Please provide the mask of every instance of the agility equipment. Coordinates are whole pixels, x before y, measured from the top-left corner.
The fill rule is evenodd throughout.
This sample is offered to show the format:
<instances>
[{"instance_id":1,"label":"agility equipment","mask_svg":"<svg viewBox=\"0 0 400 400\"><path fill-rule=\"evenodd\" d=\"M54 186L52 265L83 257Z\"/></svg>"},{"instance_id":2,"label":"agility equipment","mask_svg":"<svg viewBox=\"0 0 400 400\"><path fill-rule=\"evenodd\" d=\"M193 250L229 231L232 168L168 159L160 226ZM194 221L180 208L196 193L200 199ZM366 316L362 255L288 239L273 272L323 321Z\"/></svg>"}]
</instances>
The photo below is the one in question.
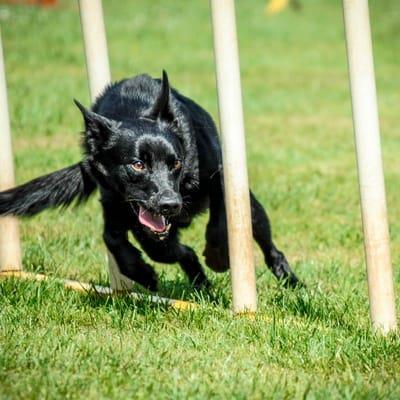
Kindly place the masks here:
<instances>
[{"instance_id":1,"label":"agility equipment","mask_svg":"<svg viewBox=\"0 0 400 400\"><path fill-rule=\"evenodd\" d=\"M389 236L376 95L369 13L367 0L343 0L343 4L356 150L358 169L371 316L373 330L385 334L396 329L395 301L389 242ZM224 170L225 198L226 202L233 299L233 309L236 314L253 315L257 307L257 302L251 228L251 218L246 161L238 49L236 34L234 0L210 0L213 33ZM84 42L90 94L93 101L111 80L101 0L80 0L79 4ZM22 272L18 228L16 218L2 217L0 221L0 276L10 276L39 280L47 279L44 275ZM4 190L14 185L10 132L4 64L0 37L0 190ZM121 275L113 257L109 253L109 263L111 288L100 287L74 281L61 280L66 287L82 290L95 290L100 293L111 294L132 288L132 281ZM190 303L150 296L150 301L171 305L178 304L177 308L194 308ZM128 293L135 299L141 294Z\"/></svg>"},{"instance_id":2,"label":"agility equipment","mask_svg":"<svg viewBox=\"0 0 400 400\"><path fill-rule=\"evenodd\" d=\"M364 237L364 244L367 270L370 305L370 311L373 328L384 333L396 329L396 322L394 292L392 268L389 243L389 236L383 168L382 163L378 112L369 13L367 0L343 0L344 17L353 115L353 119L357 161Z\"/></svg>"},{"instance_id":3,"label":"agility equipment","mask_svg":"<svg viewBox=\"0 0 400 400\"><path fill-rule=\"evenodd\" d=\"M240 74L239 57L236 33L235 8L233 0L210 0L211 6L214 46L220 122L221 139L224 170L224 187L227 219L230 268L232 287L233 307L234 313L255 312L257 308L256 284L253 251L253 245L250 202L246 159L244 126Z\"/></svg>"},{"instance_id":4,"label":"agility equipment","mask_svg":"<svg viewBox=\"0 0 400 400\"><path fill-rule=\"evenodd\" d=\"M11 140L6 81L2 42L1 37L1 30L0 32L0 191L6 190L16 185L15 184ZM0 217L0 271L9 270L21 270L21 256L18 221L15 217L8 216L6 217Z\"/></svg>"}]
</instances>

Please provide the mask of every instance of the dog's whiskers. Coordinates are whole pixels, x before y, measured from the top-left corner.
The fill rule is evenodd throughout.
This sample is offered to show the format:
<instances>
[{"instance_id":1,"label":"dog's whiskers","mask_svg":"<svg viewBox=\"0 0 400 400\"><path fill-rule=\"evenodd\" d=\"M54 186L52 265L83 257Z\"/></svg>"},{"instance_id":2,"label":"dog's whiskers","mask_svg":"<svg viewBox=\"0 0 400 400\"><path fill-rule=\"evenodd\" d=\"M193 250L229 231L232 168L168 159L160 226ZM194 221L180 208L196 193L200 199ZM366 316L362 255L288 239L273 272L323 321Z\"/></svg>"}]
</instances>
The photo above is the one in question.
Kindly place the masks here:
<instances>
[{"instance_id":1,"label":"dog's whiskers","mask_svg":"<svg viewBox=\"0 0 400 400\"><path fill-rule=\"evenodd\" d=\"M130 202L127 203L130 205L130 206L132 210L136 216L139 216L132 203Z\"/></svg>"},{"instance_id":2,"label":"dog's whiskers","mask_svg":"<svg viewBox=\"0 0 400 400\"><path fill-rule=\"evenodd\" d=\"M209 179L212 179L218 172L222 172L222 166L220 166L210 175Z\"/></svg>"},{"instance_id":3,"label":"dog's whiskers","mask_svg":"<svg viewBox=\"0 0 400 400\"><path fill-rule=\"evenodd\" d=\"M189 203L188 202L184 202L183 201L182 206L181 212L183 213L183 212L188 216L190 215L190 211L188 207L189 205Z\"/></svg>"},{"instance_id":4,"label":"dog's whiskers","mask_svg":"<svg viewBox=\"0 0 400 400\"><path fill-rule=\"evenodd\" d=\"M136 198L128 198L123 201L125 202L131 202L133 201L138 202L142 202L143 200L144 199Z\"/></svg>"}]
</instances>

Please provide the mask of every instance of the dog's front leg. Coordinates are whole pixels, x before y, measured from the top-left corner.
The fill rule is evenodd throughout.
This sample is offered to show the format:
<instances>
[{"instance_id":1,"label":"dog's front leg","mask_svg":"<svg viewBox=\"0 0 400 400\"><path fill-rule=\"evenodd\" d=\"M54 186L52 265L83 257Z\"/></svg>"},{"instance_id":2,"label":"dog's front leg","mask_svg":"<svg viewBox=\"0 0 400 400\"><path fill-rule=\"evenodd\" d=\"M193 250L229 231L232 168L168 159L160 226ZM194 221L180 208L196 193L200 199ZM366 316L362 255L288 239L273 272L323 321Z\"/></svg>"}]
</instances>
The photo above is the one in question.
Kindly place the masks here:
<instances>
[{"instance_id":1,"label":"dog's front leg","mask_svg":"<svg viewBox=\"0 0 400 400\"><path fill-rule=\"evenodd\" d=\"M127 235L127 231L113 229L107 226L104 231L103 239L108 249L114 257L121 273L130 279L140 284L151 291L157 291L157 276L154 270L151 266L144 262L141 256L141 252L128 241Z\"/></svg>"},{"instance_id":2,"label":"dog's front leg","mask_svg":"<svg viewBox=\"0 0 400 400\"><path fill-rule=\"evenodd\" d=\"M229 262L226 214L224 200L224 195L222 185L222 178L219 172L213 175L210 183L209 204L209 220L206 229L206 245L203 253L207 266L216 272L226 272L229 268Z\"/></svg>"},{"instance_id":3,"label":"dog's front leg","mask_svg":"<svg viewBox=\"0 0 400 400\"><path fill-rule=\"evenodd\" d=\"M151 259L157 262L170 264L178 262L188 278L191 285L198 289L205 288L209 288L211 285L206 276L196 254L193 249L180 243L178 237L177 232L173 230L168 238L164 241L155 241L152 239L148 239L145 237L136 236L143 249Z\"/></svg>"},{"instance_id":4,"label":"dog's front leg","mask_svg":"<svg viewBox=\"0 0 400 400\"><path fill-rule=\"evenodd\" d=\"M187 246L178 243L178 261L182 269L188 277L189 281L194 287L198 289L205 288L211 288L211 283L207 278L201 265L196 254L193 249Z\"/></svg>"}]
</instances>

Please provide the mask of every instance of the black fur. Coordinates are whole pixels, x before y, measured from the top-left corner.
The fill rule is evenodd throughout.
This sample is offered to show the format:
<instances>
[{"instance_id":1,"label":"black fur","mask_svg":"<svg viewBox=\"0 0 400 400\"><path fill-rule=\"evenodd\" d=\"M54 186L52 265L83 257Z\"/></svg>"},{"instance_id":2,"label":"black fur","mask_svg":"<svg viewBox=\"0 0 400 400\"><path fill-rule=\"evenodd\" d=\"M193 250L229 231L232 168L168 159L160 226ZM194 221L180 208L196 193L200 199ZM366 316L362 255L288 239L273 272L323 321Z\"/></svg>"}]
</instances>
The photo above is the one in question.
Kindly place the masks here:
<instances>
[{"instance_id":1,"label":"black fur","mask_svg":"<svg viewBox=\"0 0 400 400\"><path fill-rule=\"evenodd\" d=\"M32 216L47 208L68 206L75 201L79 203L86 199L99 187L104 218L104 240L107 247L114 256L121 272L125 275L151 290L157 290L157 277L152 267L143 261L140 251L128 241L128 231L132 232L144 251L155 261L165 263L179 263L193 285L197 287L208 286L209 282L197 257L193 250L179 242L179 230L189 225L195 216L209 207L210 217L206 230L206 246L204 252L206 264L216 272L226 271L229 267L221 156L216 127L209 114L194 102L169 87L168 76L164 71L162 80L153 79L147 75L142 75L110 85L98 99L90 111L75 101L84 118L85 128L83 144L85 156L82 162L36 179L21 186L0 193L0 215ZM251 192L251 206L254 237L264 254L266 263L277 278L284 281L287 286L296 286L298 282L283 253L276 248L272 241L269 221L263 208Z\"/></svg>"},{"instance_id":2,"label":"black fur","mask_svg":"<svg viewBox=\"0 0 400 400\"><path fill-rule=\"evenodd\" d=\"M74 165L35 179L25 184L9 190L0 193L0 215L32 216L42 211L47 208L52 208L62 206L68 206L75 200L79 203L88 198L96 190L96 183L86 169L84 161Z\"/></svg>"}]
</instances>

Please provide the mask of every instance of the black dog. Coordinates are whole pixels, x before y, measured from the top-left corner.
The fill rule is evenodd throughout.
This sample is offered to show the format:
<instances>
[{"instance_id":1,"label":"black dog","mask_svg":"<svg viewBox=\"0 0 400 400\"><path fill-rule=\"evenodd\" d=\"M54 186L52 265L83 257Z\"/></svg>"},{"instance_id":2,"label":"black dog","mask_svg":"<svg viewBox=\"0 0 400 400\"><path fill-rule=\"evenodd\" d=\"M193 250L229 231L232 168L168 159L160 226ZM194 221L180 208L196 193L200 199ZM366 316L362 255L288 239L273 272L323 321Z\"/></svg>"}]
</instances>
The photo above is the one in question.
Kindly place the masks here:
<instances>
[{"instance_id":1,"label":"black dog","mask_svg":"<svg viewBox=\"0 0 400 400\"><path fill-rule=\"evenodd\" d=\"M104 217L104 240L108 249L114 256L122 274L153 291L157 290L157 277L153 268L142 260L140 251L129 242L127 236L129 230L133 233L144 251L155 261L165 263L179 263L193 285L197 287L208 286L209 282L197 257L193 250L179 242L179 230L188 226L196 215L209 208L209 220L206 231L205 263L214 271L223 272L229 268L225 209L223 191L221 153L215 125L209 114L194 102L169 87L167 75L164 71L162 81L143 75L111 84L97 100L90 111L75 101L83 116L85 124L84 141L85 157L81 162L39 178L20 186L0 193L0 215L32 216L49 207L68 206L75 200L79 203L86 199L99 187ZM287 286L297 286L298 280L291 270L285 257L273 244L267 215L252 193L251 196L252 217L254 238L262 249L266 263L278 279L283 280Z\"/></svg>"}]
</instances>

